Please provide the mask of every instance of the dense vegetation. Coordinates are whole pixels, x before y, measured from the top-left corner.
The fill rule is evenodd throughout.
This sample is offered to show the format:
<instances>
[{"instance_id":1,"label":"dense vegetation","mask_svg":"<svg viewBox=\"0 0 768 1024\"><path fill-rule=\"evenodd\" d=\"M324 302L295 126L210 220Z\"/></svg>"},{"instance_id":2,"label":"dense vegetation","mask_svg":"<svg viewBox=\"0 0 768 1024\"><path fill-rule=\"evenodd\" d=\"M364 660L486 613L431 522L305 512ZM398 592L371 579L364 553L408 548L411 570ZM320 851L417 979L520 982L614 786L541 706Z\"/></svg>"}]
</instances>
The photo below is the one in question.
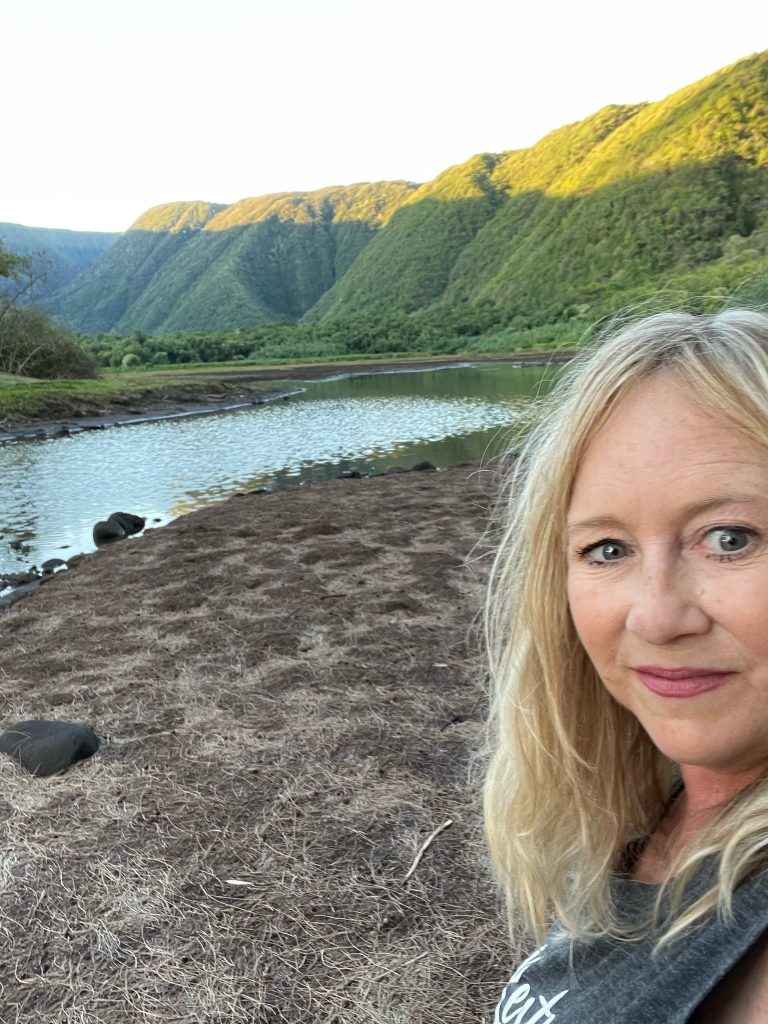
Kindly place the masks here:
<instances>
[{"instance_id":1,"label":"dense vegetation","mask_svg":"<svg viewBox=\"0 0 768 1024\"><path fill-rule=\"evenodd\" d=\"M119 331L164 332L187 329L204 330L297 320L346 272L380 226L415 186L400 182L323 189L312 193L291 193L247 199L228 207L202 203L177 203L156 208L143 215L100 260L49 303L49 309L70 325L85 332Z\"/></svg>"},{"instance_id":2,"label":"dense vegetation","mask_svg":"<svg viewBox=\"0 0 768 1024\"><path fill-rule=\"evenodd\" d=\"M373 317L359 315L313 324L278 323L214 332L177 332L154 336L136 332L131 335L102 334L81 337L83 346L101 366L127 369L196 363L232 362L267 363L356 358L380 355L437 355L470 352L516 351L576 346L583 336L585 325L578 321L523 330L504 324L499 310L489 304L412 314L394 313Z\"/></svg>"},{"instance_id":3,"label":"dense vegetation","mask_svg":"<svg viewBox=\"0 0 768 1024\"><path fill-rule=\"evenodd\" d=\"M0 372L19 376L53 378L94 376L96 361L82 349L72 331L51 319L48 315L24 301L32 291L37 279L38 270L32 257L14 254L0 245Z\"/></svg>"},{"instance_id":4,"label":"dense vegetation","mask_svg":"<svg viewBox=\"0 0 768 1024\"><path fill-rule=\"evenodd\" d=\"M767 278L766 248L768 177L768 52L750 58L678 92L662 102L634 107L608 107L582 122L559 129L529 149L487 159L483 168L475 158L420 190L375 237L349 272L324 296L309 316L342 316L350 312L418 308L487 301L505 310L505 320L531 325L568 320L575 312L594 318L673 286L681 300L716 289L722 294L752 278ZM455 224L462 212L476 229L446 266L441 231L458 238ZM419 233L418 260L409 240ZM429 232L420 232L418 222L429 218ZM449 176L450 190L436 187Z\"/></svg>"}]
</instances>

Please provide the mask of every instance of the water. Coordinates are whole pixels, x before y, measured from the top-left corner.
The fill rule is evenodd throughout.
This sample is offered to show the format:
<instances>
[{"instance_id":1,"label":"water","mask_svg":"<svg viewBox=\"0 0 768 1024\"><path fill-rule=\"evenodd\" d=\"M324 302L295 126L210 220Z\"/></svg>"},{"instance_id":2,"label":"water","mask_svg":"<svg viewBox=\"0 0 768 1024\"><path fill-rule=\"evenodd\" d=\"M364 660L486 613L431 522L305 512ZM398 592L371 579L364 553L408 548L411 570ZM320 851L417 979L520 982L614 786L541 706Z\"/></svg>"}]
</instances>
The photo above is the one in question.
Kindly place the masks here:
<instances>
[{"instance_id":1,"label":"water","mask_svg":"<svg viewBox=\"0 0 768 1024\"><path fill-rule=\"evenodd\" d=\"M92 526L117 510L146 516L150 527L161 525L180 515L223 499L235 492L335 477L342 471L380 472L398 464L406 468L426 459L439 467L499 454L506 446L524 403L553 376L553 369L494 364L425 371L369 374L307 384L304 394L262 405L209 416L160 421L39 441L0 444L0 573L17 572L53 557L67 558L79 552L93 550Z\"/></svg>"}]
</instances>

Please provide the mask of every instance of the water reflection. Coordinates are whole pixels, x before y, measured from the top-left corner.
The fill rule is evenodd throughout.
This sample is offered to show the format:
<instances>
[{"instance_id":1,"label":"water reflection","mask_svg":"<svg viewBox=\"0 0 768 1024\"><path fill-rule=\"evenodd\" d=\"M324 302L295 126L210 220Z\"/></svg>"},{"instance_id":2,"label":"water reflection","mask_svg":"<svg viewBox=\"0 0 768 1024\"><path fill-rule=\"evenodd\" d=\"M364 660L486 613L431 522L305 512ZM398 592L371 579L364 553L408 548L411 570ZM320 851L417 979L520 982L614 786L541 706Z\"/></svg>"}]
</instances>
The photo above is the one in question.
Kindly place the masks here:
<instances>
[{"instance_id":1,"label":"water reflection","mask_svg":"<svg viewBox=\"0 0 768 1024\"><path fill-rule=\"evenodd\" d=\"M406 467L427 459L440 467L496 454L509 444L509 433L526 398L541 387L542 379L552 375L543 369L499 364L416 373L369 374L308 385L304 394L282 401L202 418L168 420L29 443L0 444L0 476L3 496L0 511L0 573L17 571L34 563L93 549L92 524L118 510L133 512L161 523L242 490L334 477L342 470L382 471L396 464Z\"/></svg>"}]
</instances>

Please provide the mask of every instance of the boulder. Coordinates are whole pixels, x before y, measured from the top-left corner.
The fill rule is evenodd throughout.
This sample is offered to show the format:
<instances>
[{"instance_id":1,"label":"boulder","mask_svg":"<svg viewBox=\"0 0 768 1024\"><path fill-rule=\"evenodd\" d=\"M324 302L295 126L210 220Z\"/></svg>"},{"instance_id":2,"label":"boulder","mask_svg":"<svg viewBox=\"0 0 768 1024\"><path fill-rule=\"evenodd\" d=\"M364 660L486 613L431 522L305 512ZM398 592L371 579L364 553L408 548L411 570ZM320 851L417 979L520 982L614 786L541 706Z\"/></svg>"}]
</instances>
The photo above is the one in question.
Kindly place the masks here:
<instances>
[{"instance_id":1,"label":"boulder","mask_svg":"<svg viewBox=\"0 0 768 1024\"><path fill-rule=\"evenodd\" d=\"M110 518L103 521L98 521L93 528L93 537L94 543L98 545L125 538L127 535L126 531L119 523L114 521Z\"/></svg>"},{"instance_id":2,"label":"boulder","mask_svg":"<svg viewBox=\"0 0 768 1024\"><path fill-rule=\"evenodd\" d=\"M422 461L412 466L412 471L435 471L436 467L432 463L428 461Z\"/></svg>"},{"instance_id":3,"label":"boulder","mask_svg":"<svg viewBox=\"0 0 768 1024\"><path fill-rule=\"evenodd\" d=\"M93 755L100 747L100 740L90 727L84 724L42 719L34 719L18 723L10 727L0 735L0 750L10 755L29 773L38 776L48 776L63 772L72 765Z\"/></svg>"},{"instance_id":4,"label":"boulder","mask_svg":"<svg viewBox=\"0 0 768 1024\"><path fill-rule=\"evenodd\" d=\"M146 521L144 517L137 516L133 514L124 512L111 513L110 519L120 524L125 530L127 535L138 533L144 528Z\"/></svg>"},{"instance_id":5,"label":"boulder","mask_svg":"<svg viewBox=\"0 0 768 1024\"><path fill-rule=\"evenodd\" d=\"M97 522L93 528L93 541L98 545L115 541L140 532L145 527L146 518L123 512L117 512L111 514L106 520Z\"/></svg>"},{"instance_id":6,"label":"boulder","mask_svg":"<svg viewBox=\"0 0 768 1024\"><path fill-rule=\"evenodd\" d=\"M47 575L55 572L56 570L67 567L67 564L65 560L58 558L51 558L42 563L41 568L42 572Z\"/></svg>"}]
</instances>

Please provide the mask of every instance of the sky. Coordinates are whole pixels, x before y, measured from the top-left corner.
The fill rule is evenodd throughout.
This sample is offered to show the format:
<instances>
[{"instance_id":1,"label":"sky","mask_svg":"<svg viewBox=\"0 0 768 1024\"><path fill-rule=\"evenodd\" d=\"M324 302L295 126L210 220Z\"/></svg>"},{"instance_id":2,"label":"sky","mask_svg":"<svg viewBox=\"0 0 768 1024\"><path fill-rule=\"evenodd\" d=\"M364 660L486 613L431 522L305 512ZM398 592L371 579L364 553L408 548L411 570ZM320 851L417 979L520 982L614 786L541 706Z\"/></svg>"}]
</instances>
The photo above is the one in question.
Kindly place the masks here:
<instances>
[{"instance_id":1,"label":"sky","mask_svg":"<svg viewBox=\"0 0 768 1024\"><path fill-rule=\"evenodd\" d=\"M642 4L602 0L385 0L2 0L3 157L0 163L0 222L86 230L123 231L146 209L165 202L200 199L227 204L249 196L365 181L400 179L422 182L479 152L522 148L559 126L583 118L607 104L652 101L768 45L768 4L703 0L645 0Z\"/></svg>"}]
</instances>

